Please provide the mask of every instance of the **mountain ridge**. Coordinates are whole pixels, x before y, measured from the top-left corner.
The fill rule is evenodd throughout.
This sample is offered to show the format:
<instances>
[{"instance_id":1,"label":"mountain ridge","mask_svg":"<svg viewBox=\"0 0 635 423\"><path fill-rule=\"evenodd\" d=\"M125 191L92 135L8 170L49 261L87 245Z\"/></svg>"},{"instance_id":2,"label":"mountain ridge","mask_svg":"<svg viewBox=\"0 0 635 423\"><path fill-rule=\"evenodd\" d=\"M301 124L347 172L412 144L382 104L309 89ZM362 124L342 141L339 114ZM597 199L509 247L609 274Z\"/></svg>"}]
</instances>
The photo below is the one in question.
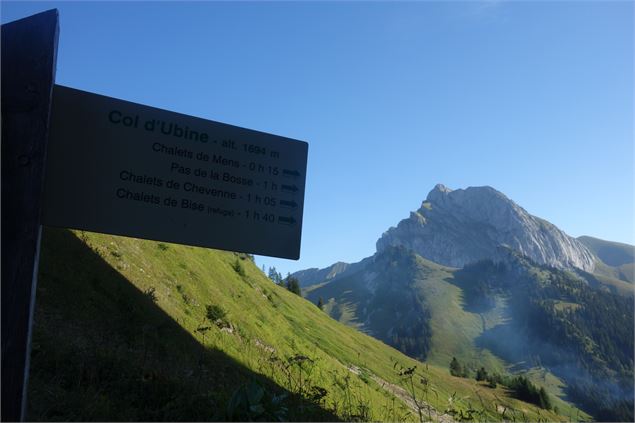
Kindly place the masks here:
<instances>
[{"instance_id":1,"label":"mountain ridge","mask_svg":"<svg viewBox=\"0 0 635 423\"><path fill-rule=\"evenodd\" d=\"M548 221L531 215L502 193L489 186L452 190L441 184L437 184L417 211L411 213L409 218L403 220L395 227L391 227L381 236L376 245L378 252L389 246L402 245L437 263L453 267L462 267L467 264L481 260L494 257L499 246L504 245L518 251L538 263L564 269L578 268L592 272L595 266L594 256L584 244L569 236Z\"/></svg>"},{"instance_id":2,"label":"mountain ridge","mask_svg":"<svg viewBox=\"0 0 635 423\"><path fill-rule=\"evenodd\" d=\"M377 253L357 263L354 272L349 267L327 279L310 284L304 279L304 293L312 302L323 301L325 311L334 318L373 336L414 357L440 365L456 357L474 372L481 366L490 371L529 371L533 381L547 387L551 394L562 398L573 397L598 419L632 420L632 354L632 316L633 282L623 275L634 265L629 255L632 246L584 237L579 240L571 237L546 220L531 215L503 194L490 187L474 187L455 191L438 184L430 193L419 209L383 234L377 242ZM613 265L606 264L600 256Z\"/></svg>"},{"instance_id":3,"label":"mountain ridge","mask_svg":"<svg viewBox=\"0 0 635 423\"><path fill-rule=\"evenodd\" d=\"M545 264L562 269L580 269L586 272L598 275L606 286L616 285L618 291L630 290L629 285L635 283L635 246L600 239L588 236L571 237L545 219L531 215L499 191L489 186L477 187L469 187L464 190L452 190L442 184L437 184L430 192L417 211L410 212L410 217L399 222L398 226L389 228L376 242L377 252L389 246L401 245L414 250L421 256L445 266L457 268L484 259L505 259L506 255L500 253L506 248L516 250L539 264ZM428 224L429 218L423 210L430 211L433 206L432 200L436 204L446 202L445 195L468 190L472 192L484 192L489 196L507 204L510 208L518 213L529 216L537 226L556 233L556 238L567 240L564 244L570 244L581 252L582 260L569 259L563 260L554 259L554 253L547 259L526 254L527 248L518 249L507 243L492 243L479 249L485 254L473 254L467 259L440 259L434 254L422 254L421 248L417 248L418 239L427 235L425 232L419 232L421 226ZM306 288L312 285L327 283L359 270L368 263L371 256L354 263L338 262L324 268L313 268L297 271L291 275L299 280L301 287ZM455 247L460 244L459 237L466 234L455 230L455 240L443 239L441 250ZM406 240L396 235L403 235L409 227L415 228L411 234L416 240ZM606 254L619 257L613 260L606 258ZM575 262L581 262L585 265L573 266ZM532 242L536 241L538 237L532 237ZM466 238L474 238L474 234ZM426 245L426 249L434 248ZM453 220L460 223L460 219Z\"/></svg>"}]
</instances>

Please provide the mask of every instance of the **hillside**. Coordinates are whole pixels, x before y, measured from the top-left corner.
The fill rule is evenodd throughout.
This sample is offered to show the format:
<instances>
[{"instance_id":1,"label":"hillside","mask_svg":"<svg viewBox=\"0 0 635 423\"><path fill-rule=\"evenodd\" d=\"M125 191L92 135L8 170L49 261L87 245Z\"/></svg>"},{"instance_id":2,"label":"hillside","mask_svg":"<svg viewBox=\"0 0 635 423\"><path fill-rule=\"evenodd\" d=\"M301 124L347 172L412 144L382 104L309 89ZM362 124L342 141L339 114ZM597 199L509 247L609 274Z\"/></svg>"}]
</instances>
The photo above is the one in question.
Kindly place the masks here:
<instances>
[{"instance_id":1,"label":"hillside","mask_svg":"<svg viewBox=\"0 0 635 423\"><path fill-rule=\"evenodd\" d=\"M595 273L608 277L631 283L635 283L635 247L631 245L603 240L587 236L582 236L577 238L581 242L591 250L600 261L596 265Z\"/></svg>"},{"instance_id":2,"label":"hillside","mask_svg":"<svg viewBox=\"0 0 635 423\"><path fill-rule=\"evenodd\" d=\"M442 266L398 248L392 248L375 255L364 270L338 279L331 283L314 285L305 290L307 299L316 302L320 296L325 302L325 310L334 318L373 336L411 355L441 366L448 364L453 356L464 362L485 360L484 364L493 369L500 370L503 364L489 355L485 357L471 348L466 348L482 331L483 321L477 313L466 312L462 306L461 289L452 283L455 269ZM490 327L498 319L491 313Z\"/></svg>"},{"instance_id":3,"label":"hillside","mask_svg":"<svg viewBox=\"0 0 635 423\"><path fill-rule=\"evenodd\" d=\"M338 262L324 269L312 268L300 271L295 273L295 277L299 280L301 287L312 285L318 283L322 283L354 272L364 266L365 262L360 262L351 264L343 262Z\"/></svg>"},{"instance_id":4,"label":"hillside","mask_svg":"<svg viewBox=\"0 0 635 423\"><path fill-rule=\"evenodd\" d=\"M314 302L321 297L326 304L325 310L333 317L381 340L409 355L441 366L455 356L472 375L481 367L496 373L529 373L530 380L542 386L555 397L574 399L600 419L612 421L629 420L633 388L632 380L633 312L632 298L589 286L587 280L573 273L542 266L509 252L510 257L499 263L484 261L458 269L444 267L429 261L402 247L393 247L377 253L363 270L322 284L313 285L305 290L307 297Z\"/></svg>"},{"instance_id":5,"label":"hillside","mask_svg":"<svg viewBox=\"0 0 635 423\"><path fill-rule=\"evenodd\" d=\"M47 228L43 237L35 317L29 393L28 420L170 420L189 421L212 420L419 420L419 412L434 420L447 421L468 417L479 420L526 419L568 420L586 416L573 409L559 409L559 415L513 398L505 387L489 388L472 380L450 376L446 365L421 364L378 341L335 321L311 303L268 281L246 255L113 236Z\"/></svg>"},{"instance_id":6,"label":"hillside","mask_svg":"<svg viewBox=\"0 0 635 423\"><path fill-rule=\"evenodd\" d=\"M528 374L532 381L545 387L554 396L573 401L598 419L616 421L633 420L633 286L632 281L633 247L587 237L573 238L545 220L531 215L503 194L490 187L471 187L454 191L438 184L428 195L420 208L380 237L374 255L325 280L308 285L303 272L294 273L303 283L306 296L314 302L321 300L332 317L379 339L413 357L441 366L453 357L458 359L465 373L476 375L481 367L490 372ZM326 273L326 269L312 272L312 276Z\"/></svg>"}]
</instances>

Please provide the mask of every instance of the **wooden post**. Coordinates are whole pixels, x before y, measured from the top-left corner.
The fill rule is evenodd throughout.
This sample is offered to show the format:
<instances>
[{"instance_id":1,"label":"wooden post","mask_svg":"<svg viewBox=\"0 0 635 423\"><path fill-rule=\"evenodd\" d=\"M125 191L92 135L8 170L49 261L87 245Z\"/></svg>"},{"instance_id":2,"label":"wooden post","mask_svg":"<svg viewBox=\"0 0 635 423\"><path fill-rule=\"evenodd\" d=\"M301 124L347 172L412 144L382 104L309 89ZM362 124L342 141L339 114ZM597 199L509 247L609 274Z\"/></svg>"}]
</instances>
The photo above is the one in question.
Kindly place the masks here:
<instances>
[{"instance_id":1,"label":"wooden post","mask_svg":"<svg viewBox=\"0 0 635 423\"><path fill-rule=\"evenodd\" d=\"M25 419L27 386L28 382L31 329L37 279L41 227L40 220L42 192L50 111L55 72L57 47L59 31L58 12L55 9L3 25L1 31L1 111L2 117L1 174L2 178L1 287L2 324L1 333L2 350L1 421L16 421Z\"/></svg>"}]
</instances>

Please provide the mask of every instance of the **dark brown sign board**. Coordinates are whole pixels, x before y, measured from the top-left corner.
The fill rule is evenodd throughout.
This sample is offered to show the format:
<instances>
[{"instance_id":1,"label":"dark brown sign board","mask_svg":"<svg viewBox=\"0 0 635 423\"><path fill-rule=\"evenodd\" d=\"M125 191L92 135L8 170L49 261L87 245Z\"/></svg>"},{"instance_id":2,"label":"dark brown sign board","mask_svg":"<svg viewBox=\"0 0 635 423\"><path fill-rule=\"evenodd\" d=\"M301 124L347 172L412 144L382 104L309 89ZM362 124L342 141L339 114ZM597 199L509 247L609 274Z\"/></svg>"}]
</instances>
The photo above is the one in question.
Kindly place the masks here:
<instances>
[{"instance_id":1,"label":"dark brown sign board","mask_svg":"<svg viewBox=\"0 0 635 423\"><path fill-rule=\"evenodd\" d=\"M299 259L308 146L305 142L216 122L61 86L54 85L44 193L42 224L119 235L293 259Z\"/></svg>"},{"instance_id":2,"label":"dark brown sign board","mask_svg":"<svg viewBox=\"0 0 635 423\"><path fill-rule=\"evenodd\" d=\"M26 419L26 414L32 321L37 280L41 234L40 214L50 106L55 74L59 28L58 11L54 9L2 25L1 34L1 127L2 131L1 152L2 217L1 276L1 365L2 371L0 421L22 421Z\"/></svg>"}]
</instances>

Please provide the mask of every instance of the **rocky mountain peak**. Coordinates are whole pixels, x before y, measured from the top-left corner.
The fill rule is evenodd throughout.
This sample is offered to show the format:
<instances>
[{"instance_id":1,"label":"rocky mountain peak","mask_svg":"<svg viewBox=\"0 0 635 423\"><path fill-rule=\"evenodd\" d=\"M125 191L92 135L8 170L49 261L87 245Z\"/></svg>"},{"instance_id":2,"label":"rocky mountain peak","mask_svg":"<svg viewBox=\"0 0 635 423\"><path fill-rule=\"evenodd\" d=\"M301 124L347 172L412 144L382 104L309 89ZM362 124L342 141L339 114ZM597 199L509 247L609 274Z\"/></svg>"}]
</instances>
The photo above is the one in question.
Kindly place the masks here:
<instances>
[{"instance_id":1,"label":"rocky mountain peak","mask_svg":"<svg viewBox=\"0 0 635 423\"><path fill-rule=\"evenodd\" d=\"M430 196L434 196L446 194L452 192L452 190L443 184L439 183L437 184L436 184L432 191L428 194L428 198L430 198Z\"/></svg>"},{"instance_id":2,"label":"rocky mountain peak","mask_svg":"<svg viewBox=\"0 0 635 423\"><path fill-rule=\"evenodd\" d=\"M578 268L588 271L593 271L595 259L592 253L581 243L545 220L533 216L502 193L491 187L486 186L452 190L441 184L437 184L430 192L419 210L411 213L409 217L384 233L377 243L377 250L381 251L389 246L402 245L433 261L447 266L460 267L478 260L496 258L499 246L506 246L528 257L538 263L561 268Z\"/></svg>"}]
</instances>

